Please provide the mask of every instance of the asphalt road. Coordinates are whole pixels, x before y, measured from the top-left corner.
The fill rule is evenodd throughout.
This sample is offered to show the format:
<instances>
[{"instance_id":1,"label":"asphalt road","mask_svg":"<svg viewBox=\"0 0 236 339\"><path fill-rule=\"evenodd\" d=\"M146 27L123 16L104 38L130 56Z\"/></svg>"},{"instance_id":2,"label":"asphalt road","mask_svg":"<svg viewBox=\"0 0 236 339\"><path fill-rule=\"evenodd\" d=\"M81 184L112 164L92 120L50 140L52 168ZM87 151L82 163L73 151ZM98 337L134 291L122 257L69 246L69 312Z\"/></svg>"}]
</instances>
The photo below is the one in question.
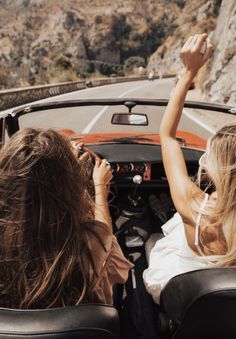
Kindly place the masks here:
<instances>
[{"instance_id":1,"label":"asphalt road","mask_svg":"<svg viewBox=\"0 0 236 339\"><path fill-rule=\"evenodd\" d=\"M136 106L132 111L139 113L144 113L148 112L149 122L149 126L145 127L123 126L113 125L110 123L113 112L127 112L127 108L119 106L112 107L104 106L93 106L91 107L82 107L40 112L28 114L20 118L20 127L49 127L57 129L64 128L68 128L73 130L78 133L103 132L124 132L128 131L141 132L149 132L158 133L160 122L164 112L164 108L151 106L147 107ZM108 85L86 89L42 100L41 101L47 101L70 100L92 98L123 98L127 97L136 98L168 98L173 85L173 79L160 79L162 80L130 82ZM184 113L178 129L193 133L200 136L205 139L210 135L209 131L198 124L191 119L191 112L188 111L187 117Z\"/></svg>"}]
</instances>

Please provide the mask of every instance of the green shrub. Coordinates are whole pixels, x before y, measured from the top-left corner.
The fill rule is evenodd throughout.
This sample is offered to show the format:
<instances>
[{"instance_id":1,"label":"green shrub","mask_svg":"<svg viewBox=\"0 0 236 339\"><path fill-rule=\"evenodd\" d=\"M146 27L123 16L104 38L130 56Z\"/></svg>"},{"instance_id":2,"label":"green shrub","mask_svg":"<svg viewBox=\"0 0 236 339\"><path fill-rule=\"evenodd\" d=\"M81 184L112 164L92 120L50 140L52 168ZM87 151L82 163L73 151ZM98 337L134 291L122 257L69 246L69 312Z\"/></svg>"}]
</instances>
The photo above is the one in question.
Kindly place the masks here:
<instances>
[{"instance_id":1,"label":"green shrub","mask_svg":"<svg viewBox=\"0 0 236 339\"><path fill-rule=\"evenodd\" d=\"M164 14L158 21L154 22L152 22L147 33L147 40L146 42L148 50L147 53L149 55L153 53L164 41L168 36L170 36L177 27L177 25Z\"/></svg>"},{"instance_id":2,"label":"green shrub","mask_svg":"<svg viewBox=\"0 0 236 339\"><path fill-rule=\"evenodd\" d=\"M97 24L101 24L102 22L102 16L101 15L97 15L95 18L95 23Z\"/></svg>"},{"instance_id":3,"label":"green shrub","mask_svg":"<svg viewBox=\"0 0 236 339\"><path fill-rule=\"evenodd\" d=\"M109 63L103 62L105 63L101 63L99 67L99 72L103 75L110 76L111 74L115 75L119 75L122 71L122 66L120 65L114 65Z\"/></svg>"},{"instance_id":4,"label":"green shrub","mask_svg":"<svg viewBox=\"0 0 236 339\"><path fill-rule=\"evenodd\" d=\"M172 0L178 7L182 9L182 7L183 9L186 3L186 0Z\"/></svg>"},{"instance_id":5,"label":"green shrub","mask_svg":"<svg viewBox=\"0 0 236 339\"><path fill-rule=\"evenodd\" d=\"M213 3L213 10L212 12L213 16L218 16L219 14L220 9L222 1L223 0L214 0Z\"/></svg>"},{"instance_id":6,"label":"green shrub","mask_svg":"<svg viewBox=\"0 0 236 339\"><path fill-rule=\"evenodd\" d=\"M131 27L126 21L126 16L123 14L122 14L118 16L113 15L112 20L112 26L111 31L116 41L127 39L129 38L129 35L131 31Z\"/></svg>"},{"instance_id":7,"label":"green shrub","mask_svg":"<svg viewBox=\"0 0 236 339\"><path fill-rule=\"evenodd\" d=\"M7 88L8 82L8 75L7 71L4 66L0 65L0 90Z\"/></svg>"},{"instance_id":8,"label":"green shrub","mask_svg":"<svg viewBox=\"0 0 236 339\"><path fill-rule=\"evenodd\" d=\"M28 7L29 3L30 5L30 0L22 0L22 4L24 7Z\"/></svg>"},{"instance_id":9,"label":"green shrub","mask_svg":"<svg viewBox=\"0 0 236 339\"><path fill-rule=\"evenodd\" d=\"M95 71L95 67L93 62L88 62L86 72L90 74L94 72Z\"/></svg>"},{"instance_id":10,"label":"green shrub","mask_svg":"<svg viewBox=\"0 0 236 339\"><path fill-rule=\"evenodd\" d=\"M72 67L71 62L69 57L64 54L59 54L55 59L55 66L60 67L64 69L68 69Z\"/></svg>"},{"instance_id":11,"label":"green shrub","mask_svg":"<svg viewBox=\"0 0 236 339\"><path fill-rule=\"evenodd\" d=\"M146 65L145 59L143 57L137 56L133 56L126 59L124 65L124 71L127 72L131 72L134 68L135 67L145 67Z\"/></svg>"}]
</instances>

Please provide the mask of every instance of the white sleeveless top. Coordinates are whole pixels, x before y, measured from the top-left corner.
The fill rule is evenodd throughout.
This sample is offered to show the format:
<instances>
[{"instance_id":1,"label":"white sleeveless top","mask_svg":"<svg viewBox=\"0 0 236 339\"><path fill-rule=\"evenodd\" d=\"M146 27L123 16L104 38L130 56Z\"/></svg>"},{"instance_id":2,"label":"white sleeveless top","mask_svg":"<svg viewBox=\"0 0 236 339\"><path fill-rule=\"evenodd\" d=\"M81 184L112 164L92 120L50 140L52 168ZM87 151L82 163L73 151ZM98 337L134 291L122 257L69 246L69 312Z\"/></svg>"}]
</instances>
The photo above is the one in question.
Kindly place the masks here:
<instances>
[{"instance_id":1,"label":"white sleeveless top","mask_svg":"<svg viewBox=\"0 0 236 339\"><path fill-rule=\"evenodd\" d=\"M187 272L199 269L213 267L213 263L223 256L221 255L201 256L202 252L198 244L198 235L201 216L208 196L206 195L201 207L197 219L195 231L195 244L201 255L196 255L188 245L185 233L184 225L181 217L179 213L177 213L166 223L161 227L165 236L161 239L157 241L151 251L149 261L149 267L144 271L143 276L144 282L147 290L152 296L155 302L159 304L160 296L160 292L171 278L177 275Z\"/></svg>"}]
</instances>

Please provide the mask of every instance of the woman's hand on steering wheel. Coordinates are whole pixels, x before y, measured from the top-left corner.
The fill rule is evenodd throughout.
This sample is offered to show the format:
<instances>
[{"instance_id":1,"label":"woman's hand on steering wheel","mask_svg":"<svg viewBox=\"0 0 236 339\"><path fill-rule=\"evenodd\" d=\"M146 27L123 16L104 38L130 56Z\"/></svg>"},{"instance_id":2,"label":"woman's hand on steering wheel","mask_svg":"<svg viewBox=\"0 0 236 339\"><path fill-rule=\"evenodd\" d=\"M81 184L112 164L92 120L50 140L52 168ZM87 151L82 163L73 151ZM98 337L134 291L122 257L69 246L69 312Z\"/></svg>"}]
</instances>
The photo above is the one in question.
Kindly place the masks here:
<instances>
[{"instance_id":1,"label":"woman's hand on steering wheel","mask_svg":"<svg viewBox=\"0 0 236 339\"><path fill-rule=\"evenodd\" d=\"M84 144L82 143L78 143L74 141L71 141L72 150L75 156L78 160L82 160L86 158L87 158L88 155L85 153L87 153L84 148Z\"/></svg>"},{"instance_id":2,"label":"woman's hand on steering wheel","mask_svg":"<svg viewBox=\"0 0 236 339\"><path fill-rule=\"evenodd\" d=\"M76 158L77 158L79 162L83 164L83 163L86 164L86 163L89 159L89 158L94 160L97 155L86 148L83 143L78 143L74 141L71 141L72 148Z\"/></svg>"},{"instance_id":3,"label":"woman's hand on steering wheel","mask_svg":"<svg viewBox=\"0 0 236 339\"><path fill-rule=\"evenodd\" d=\"M98 155L85 147L83 143L77 143L73 140L71 143L73 150L74 153L79 162L84 163L85 166L87 161L87 163L91 162L94 162L94 166L93 168L92 175L93 181L95 186L100 185L107 186L110 182L113 176L112 175L111 167L108 161L105 159L102 160Z\"/></svg>"},{"instance_id":4,"label":"woman's hand on steering wheel","mask_svg":"<svg viewBox=\"0 0 236 339\"><path fill-rule=\"evenodd\" d=\"M101 160L101 159L97 157L95 160L95 165L93 171L93 178L94 184L95 186L102 185L107 186L110 182L113 176L112 174L111 167L107 160L105 159Z\"/></svg>"},{"instance_id":5,"label":"woman's hand on steering wheel","mask_svg":"<svg viewBox=\"0 0 236 339\"><path fill-rule=\"evenodd\" d=\"M102 159L95 153L85 147L83 143L78 143L74 141L71 141L72 148L76 158L77 158L79 163L82 165L83 169L87 174L87 178L90 179L88 182L89 191L92 197L95 194L94 189L97 190L104 192L107 196L109 193L109 185L112 178L113 177L110 164L106 159Z\"/></svg>"}]
</instances>

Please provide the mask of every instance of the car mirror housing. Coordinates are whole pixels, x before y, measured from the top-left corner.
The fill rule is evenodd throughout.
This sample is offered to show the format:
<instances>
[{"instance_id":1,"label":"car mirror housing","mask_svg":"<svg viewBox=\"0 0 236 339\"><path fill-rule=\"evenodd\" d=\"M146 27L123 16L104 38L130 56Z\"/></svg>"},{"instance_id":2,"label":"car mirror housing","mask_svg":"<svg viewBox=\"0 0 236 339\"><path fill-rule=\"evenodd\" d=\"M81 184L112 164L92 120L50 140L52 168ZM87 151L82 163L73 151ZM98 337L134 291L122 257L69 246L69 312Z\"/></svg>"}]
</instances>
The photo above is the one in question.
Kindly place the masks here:
<instances>
[{"instance_id":1,"label":"car mirror housing","mask_svg":"<svg viewBox=\"0 0 236 339\"><path fill-rule=\"evenodd\" d=\"M114 113L112 117L111 122L112 124L123 125L146 126L148 125L148 119L146 114L138 113Z\"/></svg>"}]
</instances>

